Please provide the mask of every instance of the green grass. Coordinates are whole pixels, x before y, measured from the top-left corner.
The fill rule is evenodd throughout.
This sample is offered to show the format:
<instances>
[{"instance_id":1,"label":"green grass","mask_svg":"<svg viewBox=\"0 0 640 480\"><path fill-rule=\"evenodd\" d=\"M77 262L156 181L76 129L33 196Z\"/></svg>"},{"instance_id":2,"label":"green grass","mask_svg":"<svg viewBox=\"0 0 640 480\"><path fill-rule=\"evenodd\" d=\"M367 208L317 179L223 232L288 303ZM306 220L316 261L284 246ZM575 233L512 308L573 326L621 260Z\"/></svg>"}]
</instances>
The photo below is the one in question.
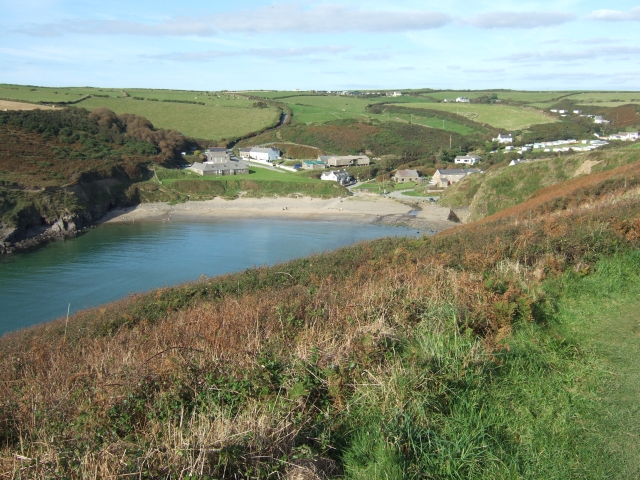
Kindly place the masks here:
<instances>
[{"instance_id":1,"label":"green grass","mask_svg":"<svg viewBox=\"0 0 640 480\"><path fill-rule=\"evenodd\" d=\"M388 193L396 191L410 190L415 188L416 184L414 182L398 183L391 181L379 182L375 181L371 181L358 186L355 190L370 190L373 194L378 192L382 193L384 189Z\"/></svg>"},{"instance_id":2,"label":"green grass","mask_svg":"<svg viewBox=\"0 0 640 480\"><path fill-rule=\"evenodd\" d=\"M570 95L567 99L577 104L582 105L610 106L615 107L627 103L633 103L640 104L640 92L586 92Z\"/></svg>"},{"instance_id":3,"label":"green grass","mask_svg":"<svg viewBox=\"0 0 640 480\"><path fill-rule=\"evenodd\" d=\"M440 311L427 313L407 342L394 349L394 368L384 378L372 376L366 386L360 386L347 420L350 432L344 455L345 478L420 478L428 472L430 478L472 479L479 478L505 479L522 478L567 479L639 478L640 470L640 442L633 441L640 435L640 369L637 362L640 349L637 339L640 284L640 252L633 251L623 256L602 260L595 268L596 274L585 277L569 273L542 286L553 301L547 304L544 322L520 323L498 352L491 354L471 335L455 328L455 312ZM439 391L439 379L456 377L458 381ZM447 409L436 413L446 397Z\"/></svg>"},{"instance_id":4,"label":"green grass","mask_svg":"<svg viewBox=\"0 0 640 480\"><path fill-rule=\"evenodd\" d=\"M557 120L533 109L520 107L501 105L467 104L453 103L410 103L401 105L412 108L422 108L445 111L452 113L456 113L476 122L485 123L494 127L511 130L523 129L536 124L550 123L557 122Z\"/></svg>"},{"instance_id":5,"label":"green grass","mask_svg":"<svg viewBox=\"0 0 640 480\"><path fill-rule=\"evenodd\" d=\"M522 102L527 103L551 101L564 96L572 94L572 92L562 92L558 91L554 92L504 91L498 90L490 91L441 91L430 93L425 93L422 95L440 100L449 99L455 99L458 97L466 97L472 99L487 95L497 95L498 99L505 101Z\"/></svg>"},{"instance_id":6,"label":"green grass","mask_svg":"<svg viewBox=\"0 0 640 480\"><path fill-rule=\"evenodd\" d=\"M58 88L0 85L0 98L4 98L31 102L67 102L79 100L87 95L108 95L108 98L95 96L74 105L91 110L98 107L107 107L118 114L130 113L146 117L158 128L177 130L187 136L212 140L233 139L262 129L277 122L280 116L280 110L271 107L262 109L253 107L254 101L230 93L170 90L138 89L105 89L85 87L79 88ZM206 105L166 102L166 100L174 100L186 102L200 102ZM148 100L138 100L131 98L124 98L123 90L131 97L140 97Z\"/></svg>"},{"instance_id":7,"label":"green grass","mask_svg":"<svg viewBox=\"0 0 640 480\"><path fill-rule=\"evenodd\" d=\"M60 88L28 86L0 84L0 98L12 99L17 101L38 102L66 102L75 101L89 94L107 95L115 97L122 96L120 89L102 89L86 87L66 87Z\"/></svg>"},{"instance_id":8,"label":"green grass","mask_svg":"<svg viewBox=\"0 0 640 480\"><path fill-rule=\"evenodd\" d=\"M173 129L191 137L218 140L235 138L261 129L279 120L280 111L273 108L258 109L250 108L250 101L238 101L237 105L222 105L218 107L213 105L200 105L147 101L128 98L101 98L93 97L81 102L77 106L91 110L98 107L105 107L119 114L124 113L130 113L142 116L150 120L156 128Z\"/></svg>"},{"instance_id":9,"label":"green grass","mask_svg":"<svg viewBox=\"0 0 640 480\"><path fill-rule=\"evenodd\" d=\"M326 198L349 195L348 190L334 182L328 182L302 176L296 173L280 172L262 168L250 169L250 174L229 176L201 176L189 171L182 171L159 168L156 173L163 186L168 188L178 195L191 195L191 200L204 200L219 196L230 198L235 198L243 191L245 196L256 197L275 195L283 196L297 194Z\"/></svg>"}]
</instances>

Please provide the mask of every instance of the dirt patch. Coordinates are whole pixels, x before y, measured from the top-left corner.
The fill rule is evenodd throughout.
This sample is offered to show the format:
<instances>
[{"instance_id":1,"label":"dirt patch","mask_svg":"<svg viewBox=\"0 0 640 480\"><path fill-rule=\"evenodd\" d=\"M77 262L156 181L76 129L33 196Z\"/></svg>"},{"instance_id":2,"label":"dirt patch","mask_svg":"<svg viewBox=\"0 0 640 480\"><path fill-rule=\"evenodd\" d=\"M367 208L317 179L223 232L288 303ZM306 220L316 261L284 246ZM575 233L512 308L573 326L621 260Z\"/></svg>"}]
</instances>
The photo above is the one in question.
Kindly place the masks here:
<instances>
[{"instance_id":1,"label":"dirt patch","mask_svg":"<svg viewBox=\"0 0 640 480\"><path fill-rule=\"evenodd\" d=\"M580 175L586 174L590 174L592 170L593 167L598 164L602 161L586 160L576 171L573 176L576 177Z\"/></svg>"},{"instance_id":2,"label":"dirt patch","mask_svg":"<svg viewBox=\"0 0 640 480\"><path fill-rule=\"evenodd\" d=\"M0 111L13 110L32 110L39 109L48 110L52 110L57 109L54 107L34 104L18 102L2 100L0 100Z\"/></svg>"}]
</instances>

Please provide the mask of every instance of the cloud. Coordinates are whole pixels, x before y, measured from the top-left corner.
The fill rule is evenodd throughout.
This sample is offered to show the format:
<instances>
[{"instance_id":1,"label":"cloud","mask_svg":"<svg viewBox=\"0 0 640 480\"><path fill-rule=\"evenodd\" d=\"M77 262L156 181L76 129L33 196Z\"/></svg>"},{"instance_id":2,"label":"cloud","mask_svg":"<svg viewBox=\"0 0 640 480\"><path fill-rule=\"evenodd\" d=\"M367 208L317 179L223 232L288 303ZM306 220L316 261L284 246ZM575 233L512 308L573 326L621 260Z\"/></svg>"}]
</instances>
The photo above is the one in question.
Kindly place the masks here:
<instances>
[{"instance_id":1,"label":"cloud","mask_svg":"<svg viewBox=\"0 0 640 480\"><path fill-rule=\"evenodd\" d=\"M534 63L538 64L546 62L567 62L585 60L593 60L599 58L622 59L634 56L640 56L640 47L618 46L605 46L605 47L576 51L566 51L550 50L542 52L521 52L501 57L495 58L496 61L505 61L513 63Z\"/></svg>"},{"instance_id":2,"label":"cloud","mask_svg":"<svg viewBox=\"0 0 640 480\"><path fill-rule=\"evenodd\" d=\"M635 7L628 11L613 10L603 9L594 11L587 17L593 20L604 21L640 21L640 7Z\"/></svg>"},{"instance_id":3,"label":"cloud","mask_svg":"<svg viewBox=\"0 0 640 480\"><path fill-rule=\"evenodd\" d=\"M218 14L201 17L175 17L159 23L151 24L118 20L88 20L78 19L60 23L28 25L16 31L33 36L57 36L67 33L102 35L171 36L211 36L221 33L271 33L284 32L307 33L329 33L352 32L378 33L401 32L439 28L452 22L453 18L447 14L426 10L396 11L354 8L336 4L323 4L308 9L296 4L277 4L257 9Z\"/></svg>"},{"instance_id":4,"label":"cloud","mask_svg":"<svg viewBox=\"0 0 640 480\"><path fill-rule=\"evenodd\" d=\"M376 61L389 60L392 58L392 55L387 53L367 53L363 54L353 55L349 57L354 60L363 61L367 61L372 62Z\"/></svg>"},{"instance_id":5,"label":"cloud","mask_svg":"<svg viewBox=\"0 0 640 480\"><path fill-rule=\"evenodd\" d=\"M523 12L498 11L479 14L463 22L478 28L486 29L507 28L522 28L527 29L560 25L576 19L576 15L564 12Z\"/></svg>"},{"instance_id":6,"label":"cloud","mask_svg":"<svg viewBox=\"0 0 640 480\"><path fill-rule=\"evenodd\" d=\"M287 48L256 48L237 51L221 51L177 52L154 55L143 55L142 58L157 60L163 60L179 62L199 62L212 61L219 58L241 56L247 56L271 59L275 60L296 57L314 57L320 55L335 54L348 51L350 47L342 46L321 46L317 47Z\"/></svg>"}]
</instances>

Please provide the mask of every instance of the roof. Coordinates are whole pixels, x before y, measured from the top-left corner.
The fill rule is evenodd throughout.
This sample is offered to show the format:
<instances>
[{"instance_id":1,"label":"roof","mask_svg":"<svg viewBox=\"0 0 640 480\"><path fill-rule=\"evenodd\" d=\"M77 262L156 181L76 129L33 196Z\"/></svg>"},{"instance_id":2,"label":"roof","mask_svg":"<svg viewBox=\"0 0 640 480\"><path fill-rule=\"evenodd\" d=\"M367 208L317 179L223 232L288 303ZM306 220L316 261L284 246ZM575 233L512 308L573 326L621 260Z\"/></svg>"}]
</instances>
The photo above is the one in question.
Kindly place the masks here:
<instances>
[{"instance_id":1,"label":"roof","mask_svg":"<svg viewBox=\"0 0 640 480\"><path fill-rule=\"evenodd\" d=\"M191 167L192 169L199 170L205 172L210 171L233 170L248 169L248 167L245 163L239 162L232 162L212 164L208 163L203 163L195 162Z\"/></svg>"},{"instance_id":2,"label":"roof","mask_svg":"<svg viewBox=\"0 0 640 480\"><path fill-rule=\"evenodd\" d=\"M211 147L206 149L206 152L215 153L219 152L226 153L227 151L227 149L223 147Z\"/></svg>"},{"instance_id":3,"label":"roof","mask_svg":"<svg viewBox=\"0 0 640 480\"><path fill-rule=\"evenodd\" d=\"M457 175L473 173L481 173L481 170L477 169L445 169L447 170L442 169L438 169L437 172L441 175Z\"/></svg>"},{"instance_id":4,"label":"roof","mask_svg":"<svg viewBox=\"0 0 640 480\"><path fill-rule=\"evenodd\" d=\"M303 161L302 163L310 165L325 165L323 164L325 163L320 160L310 160L306 161Z\"/></svg>"},{"instance_id":5,"label":"roof","mask_svg":"<svg viewBox=\"0 0 640 480\"><path fill-rule=\"evenodd\" d=\"M364 155L349 155L343 156L336 155L327 157L325 158L329 159L333 158L337 159L354 160L364 158L369 158L368 156Z\"/></svg>"},{"instance_id":6,"label":"roof","mask_svg":"<svg viewBox=\"0 0 640 480\"><path fill-rule=\"evenodd\" d=\"M456 160L459 159L476 159L480 160L483 158L477 155L471 154L472 155L456 156Z\"/></svg>"},{"instance_id":7,"label":"roof","mask_svg":"<svg viewBox=\"0 0 640 480\"><path fill-rule=\"evenodd\" d=\"M499 133L498 138L510 138L513 136L510 134L500 134Z\"/></svg>"},{"instance_id":8,"label":"roof","mask_svg":"<svg viewBox=\"0 0 640 480\"><path fill-rule=\"evenodd\" d=\"M419 173L415 170L398 170L395 175L397 177L419 177Z\"/></svg>"},{"instance_id":9,"label":"roof","mask_svg":"<svg viewBox=\"0 0 640 480\"><path fill-rule=\"evenodd\" d=\"M253 152L264 153L268 153L273 151L275 152L279 152L279 150L274 148L269 147L269 148L254 147L250 150Z\"/></svg>"}]
</instances>

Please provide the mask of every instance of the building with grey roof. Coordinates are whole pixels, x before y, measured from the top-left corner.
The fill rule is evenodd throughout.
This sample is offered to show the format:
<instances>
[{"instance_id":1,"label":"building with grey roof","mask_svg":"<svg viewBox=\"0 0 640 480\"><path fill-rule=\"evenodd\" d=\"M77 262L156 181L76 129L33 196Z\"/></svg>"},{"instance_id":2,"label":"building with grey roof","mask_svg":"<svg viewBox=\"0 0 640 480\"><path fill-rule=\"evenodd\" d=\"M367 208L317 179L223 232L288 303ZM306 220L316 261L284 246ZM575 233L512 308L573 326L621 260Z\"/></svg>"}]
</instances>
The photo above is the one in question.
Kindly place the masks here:
<instances>
[{"instance_id":1,"label":"building with grey roof","mask_svg":"<svg viewBox=\"0 0 640 480\"><path fill-rule=\"evenodd\" d=\"M249 174L249 168L245 163L232 161L225 163L212 163L208 162L202 163L196 162L188 169L202 176L210 176L214 175L217 176L232 175Z\"/></svg>"}]
</instances>

